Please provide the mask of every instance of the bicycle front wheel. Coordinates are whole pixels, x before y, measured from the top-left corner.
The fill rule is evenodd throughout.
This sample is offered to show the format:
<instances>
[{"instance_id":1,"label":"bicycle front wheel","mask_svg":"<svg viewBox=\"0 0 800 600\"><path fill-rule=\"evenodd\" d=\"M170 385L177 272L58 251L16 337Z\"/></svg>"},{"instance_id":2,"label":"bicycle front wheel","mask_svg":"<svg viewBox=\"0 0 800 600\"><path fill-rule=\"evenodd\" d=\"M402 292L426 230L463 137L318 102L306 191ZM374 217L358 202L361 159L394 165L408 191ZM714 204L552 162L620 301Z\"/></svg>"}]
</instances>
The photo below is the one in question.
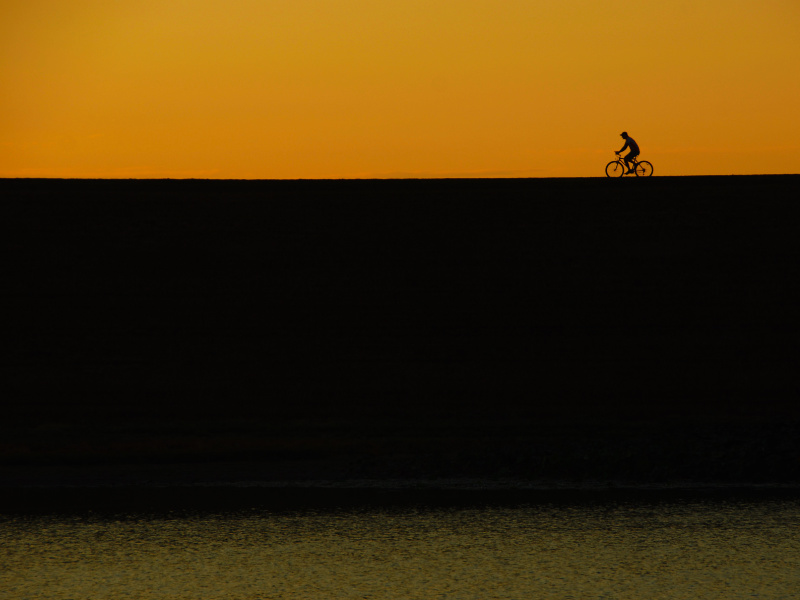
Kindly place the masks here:
<instances>
[{"instance_id":1,"label":"bicycle front wheel","mask_svg":"<svg viewBox=\"0 0 800 600\"><path fill-rule=\"evenodd\" d=\"M635 172L636 176L642 176L647 177L652 176L653 172L653 168L652 164L647 161L641 161L636 165Z\"/></svg>"},{"instance_id":2,"label":"bicycle front wheel","mask_svg":"<svg viewBox=\"0 0 800 600\"><path fill-rule=\"evenodd\" d=\"M624 174L625 170L623 164L619 161L612 161L607 164L605 170L607 177L620 177Z\"/></svg>"}]
</instances>

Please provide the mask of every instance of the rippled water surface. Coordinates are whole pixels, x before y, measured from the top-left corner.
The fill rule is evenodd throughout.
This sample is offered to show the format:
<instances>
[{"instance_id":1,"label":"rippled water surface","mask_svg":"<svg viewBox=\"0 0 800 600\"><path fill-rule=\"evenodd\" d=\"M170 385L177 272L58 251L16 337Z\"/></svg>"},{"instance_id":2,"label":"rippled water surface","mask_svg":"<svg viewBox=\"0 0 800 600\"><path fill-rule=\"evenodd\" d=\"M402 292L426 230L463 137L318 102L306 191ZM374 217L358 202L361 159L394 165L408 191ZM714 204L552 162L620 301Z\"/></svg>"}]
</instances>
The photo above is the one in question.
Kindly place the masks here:
<instances>
[{"instance_id":1,"label":"rippled water surface","mask_svg":"<svg viewBox=\"0 0 800 600\"><path fill-rule=\"evenodd\" d=\"M233 513L163 516L126 514L113 517L0 517L0 598L99 599L138 598L156 599L389 598L511 598L604 599L797 598L800 587L800 502L782 500L753 502L707 502L558 504L471 508L412 507L268 512L257 510Z\"/></svg>"}]
</instances>

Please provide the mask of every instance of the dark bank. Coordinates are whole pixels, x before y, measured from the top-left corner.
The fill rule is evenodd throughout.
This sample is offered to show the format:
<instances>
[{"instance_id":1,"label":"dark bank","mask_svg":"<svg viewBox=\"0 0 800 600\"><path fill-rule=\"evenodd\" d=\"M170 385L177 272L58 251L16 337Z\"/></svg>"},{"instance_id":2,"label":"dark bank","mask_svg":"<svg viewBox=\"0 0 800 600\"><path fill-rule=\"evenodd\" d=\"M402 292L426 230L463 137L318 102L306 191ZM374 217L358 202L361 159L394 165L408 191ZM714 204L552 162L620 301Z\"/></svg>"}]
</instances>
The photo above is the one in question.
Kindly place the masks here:
<instances>
[{"instance_id":1,"label":"dark bank","mask_svg":"<svg viewBox=\"0 0 800 600\"><path fill-rule=\"evenodd\" d=\"M3 349L0 472L7 487L41 484L179 483L461 477L545 481L797 483L800 479L798 408L798 176L654 178L643 180L161 181L0 180L0 224L5 251L4 295L8 303Z\"/></svg>"}]
</instances>

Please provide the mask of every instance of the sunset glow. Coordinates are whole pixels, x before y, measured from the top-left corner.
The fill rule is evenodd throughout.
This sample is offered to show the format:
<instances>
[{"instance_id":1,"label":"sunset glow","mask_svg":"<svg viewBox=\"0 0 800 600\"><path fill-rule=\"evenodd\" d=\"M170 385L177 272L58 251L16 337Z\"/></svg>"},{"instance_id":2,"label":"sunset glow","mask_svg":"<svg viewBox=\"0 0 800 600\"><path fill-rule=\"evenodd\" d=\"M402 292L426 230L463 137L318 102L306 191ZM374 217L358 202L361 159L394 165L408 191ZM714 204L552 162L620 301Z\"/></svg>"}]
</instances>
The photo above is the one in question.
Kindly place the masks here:
<instances>
[{"instance_id":1,"label":"sunset glow","mask_svg":"<svg viewBox=\"0 0 800 600\"><path fill-rule=\"evenodd\" d=\"M800 4L795 0L738 0L602 2L595 0L178 0L4 0L0 12L0 177L206 178L509 177L603 176L603 166L624 143L618 134L625 129L640 143L643 157L655 165L656 175L800 173Z\"/></svg>"}]
</instances>

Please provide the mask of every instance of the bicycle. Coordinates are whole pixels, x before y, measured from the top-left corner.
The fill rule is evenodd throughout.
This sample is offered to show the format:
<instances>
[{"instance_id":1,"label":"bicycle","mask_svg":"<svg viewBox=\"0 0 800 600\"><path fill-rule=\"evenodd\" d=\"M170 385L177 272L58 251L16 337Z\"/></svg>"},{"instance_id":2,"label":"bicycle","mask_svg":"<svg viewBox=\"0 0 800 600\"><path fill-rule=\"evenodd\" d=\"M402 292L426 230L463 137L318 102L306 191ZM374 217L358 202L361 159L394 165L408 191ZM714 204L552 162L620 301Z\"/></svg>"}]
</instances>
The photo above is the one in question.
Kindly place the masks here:
<instances>
[{"instance_id":1,"label":"bicycle","mask_svg":"<svg viewBox=\"0 0 800 600\"><path fill-rule=\"evenodd\" d=\"M627 168L622 157L618 154L616 160L608 163L605 168L606 175L609 177L620 177L627 174ZM631 159L633 164L632 168L636 176L643 176L648 177L653 175L653 167L651 163L647 161L638 161L636 157Z\"/></svg>"}]
</instances>

